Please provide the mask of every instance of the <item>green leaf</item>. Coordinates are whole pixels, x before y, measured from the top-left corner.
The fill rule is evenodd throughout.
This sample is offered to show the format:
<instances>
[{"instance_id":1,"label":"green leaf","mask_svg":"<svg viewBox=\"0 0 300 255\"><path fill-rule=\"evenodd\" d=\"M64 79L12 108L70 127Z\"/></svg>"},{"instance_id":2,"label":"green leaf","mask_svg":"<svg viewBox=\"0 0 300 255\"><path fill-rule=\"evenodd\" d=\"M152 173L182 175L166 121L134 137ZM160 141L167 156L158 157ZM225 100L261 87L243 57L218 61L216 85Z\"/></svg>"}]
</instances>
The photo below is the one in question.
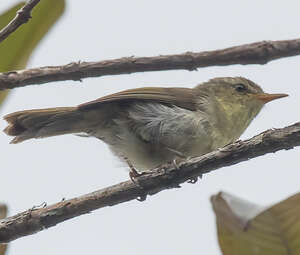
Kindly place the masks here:
<instances>
[{"instance_id":1,"label":"green leaf","mask_svg":"<svg viewBox=\"0 0 300 255\"><path fill-rule=\"evenodd\" d=\"M240 199L227 193L221 192L211 198L216 217L219 245L224 255L281 255L300 254L300 193L297 194L267 209L261 206L256 205Z\"/></svg>"},{"instance_id":2,"label":"green leaf","mask_svg":"<svg viewBox=\"0 0 300 255\"><path fill-rule=\"evenodd\" d=\"M34 8L32 12L32 18L25 24L19 28L0 44L0 72L5 72L25 68L29 58L40 41L63 13L65 6L65 0L41 0ZM0 29L7 25L15 16L18 9L19 9L25 4L23 2L13 7L1 15L0 16ZM0 91L0 105L2 104L8 93L7 91Z\"/></svg>"}]
</instances>

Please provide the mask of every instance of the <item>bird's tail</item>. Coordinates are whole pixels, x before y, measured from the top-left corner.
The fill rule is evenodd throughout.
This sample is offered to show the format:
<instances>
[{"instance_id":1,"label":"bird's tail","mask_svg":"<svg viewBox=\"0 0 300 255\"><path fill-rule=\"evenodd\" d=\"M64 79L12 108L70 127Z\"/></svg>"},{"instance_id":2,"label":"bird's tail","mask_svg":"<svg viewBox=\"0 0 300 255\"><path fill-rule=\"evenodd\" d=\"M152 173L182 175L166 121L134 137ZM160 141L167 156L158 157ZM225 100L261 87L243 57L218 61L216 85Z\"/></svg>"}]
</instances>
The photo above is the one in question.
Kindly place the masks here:
<instances>
[{"instance_id":1,"label":"bird's tail","mask_svg":"<svg viewBox=\"0 0 300 255\"><path fill-rule=\"evenodd\" d=\"M40 138L59 135L71 133L75 133L84 132L84 117L82 112L77 109L77 107L58 107L60 108L39 109L33 110L29 110L21 111L6 115L4 118L8 123L8 126L3 130L6 134L14 137L11 143L19 143L28 139L35 138Z\"/></svg>"}]
</instances>

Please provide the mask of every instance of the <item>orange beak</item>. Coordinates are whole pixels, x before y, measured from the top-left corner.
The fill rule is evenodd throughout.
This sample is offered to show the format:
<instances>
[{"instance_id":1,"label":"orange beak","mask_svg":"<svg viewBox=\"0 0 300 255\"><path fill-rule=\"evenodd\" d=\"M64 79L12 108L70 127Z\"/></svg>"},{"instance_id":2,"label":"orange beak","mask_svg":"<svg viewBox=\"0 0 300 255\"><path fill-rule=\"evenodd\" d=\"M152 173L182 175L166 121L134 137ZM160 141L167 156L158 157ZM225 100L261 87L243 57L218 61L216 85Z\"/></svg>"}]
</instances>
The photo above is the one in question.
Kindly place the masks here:
<instances>
[{"instance_id":1,"label":"orange beak","mask_svg":"<svg viewBox=\"0 0 300 255\"><path fill-rule=\"evenodd\" d=\"M261 93L263 94L259 94L255 95L256 98L262 101L264 102L262 103L267 103L273 100L289 96L286 94L275 94Z\"/></svg>"}]
</instances>

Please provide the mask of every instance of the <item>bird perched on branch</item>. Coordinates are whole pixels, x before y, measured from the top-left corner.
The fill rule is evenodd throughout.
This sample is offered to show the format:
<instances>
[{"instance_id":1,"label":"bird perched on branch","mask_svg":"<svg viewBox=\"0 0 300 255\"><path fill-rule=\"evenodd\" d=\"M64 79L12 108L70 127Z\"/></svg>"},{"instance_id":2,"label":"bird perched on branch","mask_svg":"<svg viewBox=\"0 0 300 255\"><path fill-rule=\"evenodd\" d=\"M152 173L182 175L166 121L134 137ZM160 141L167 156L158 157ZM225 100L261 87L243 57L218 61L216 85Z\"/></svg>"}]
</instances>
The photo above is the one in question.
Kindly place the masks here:
<instances>
[{"instance_id":1,"label":"bird perched on branch","mask_svg":"<svg viewBox=\"0 0 300 255\"><path fill-rule=\"evenodd\" d=\"M240 77L225 77L212 79L193 88L177 88L147 87L127 90L99 98L93 101L73 107L63 107L20 111L9 114L3 118L9 123L3 132L14 137L11 143L19 143L32 138L41 138L65 134L78 133L85 133L89 136L93 136L108 144L114 153L140 170L147 170L172 160L177 157L200 156L237 140L266 103L275 99L286 97L286 94L265 94L260 87L250 80Z\"/></svg>"}]
</instances>

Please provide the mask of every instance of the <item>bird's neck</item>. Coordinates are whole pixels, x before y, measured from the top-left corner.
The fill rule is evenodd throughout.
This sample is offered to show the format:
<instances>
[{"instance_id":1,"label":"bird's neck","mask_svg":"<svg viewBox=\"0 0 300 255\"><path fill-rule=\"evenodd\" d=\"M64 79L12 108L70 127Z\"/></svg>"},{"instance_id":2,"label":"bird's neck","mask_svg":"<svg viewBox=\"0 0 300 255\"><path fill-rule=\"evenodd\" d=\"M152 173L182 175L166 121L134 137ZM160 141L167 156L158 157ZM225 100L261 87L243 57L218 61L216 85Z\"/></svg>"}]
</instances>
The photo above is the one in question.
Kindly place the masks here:
<instances>
[{"instance_id":1,"label":"bird's neck","mask_svg":"<svg viewBox=\"0 0 300 255\"><path fill-rule=\"evenodd\" d=\"M237 106L237 105L229 102L225 103L214 99L212 103L212 107L209 107L211 113L207 113L213 126L214 137L214 149L224 146L237 140L247 128L253 119L258 113L260 109L258 109L255 107L252 108L248 106L242 105Z\"/></svg>"}]
</instances>

